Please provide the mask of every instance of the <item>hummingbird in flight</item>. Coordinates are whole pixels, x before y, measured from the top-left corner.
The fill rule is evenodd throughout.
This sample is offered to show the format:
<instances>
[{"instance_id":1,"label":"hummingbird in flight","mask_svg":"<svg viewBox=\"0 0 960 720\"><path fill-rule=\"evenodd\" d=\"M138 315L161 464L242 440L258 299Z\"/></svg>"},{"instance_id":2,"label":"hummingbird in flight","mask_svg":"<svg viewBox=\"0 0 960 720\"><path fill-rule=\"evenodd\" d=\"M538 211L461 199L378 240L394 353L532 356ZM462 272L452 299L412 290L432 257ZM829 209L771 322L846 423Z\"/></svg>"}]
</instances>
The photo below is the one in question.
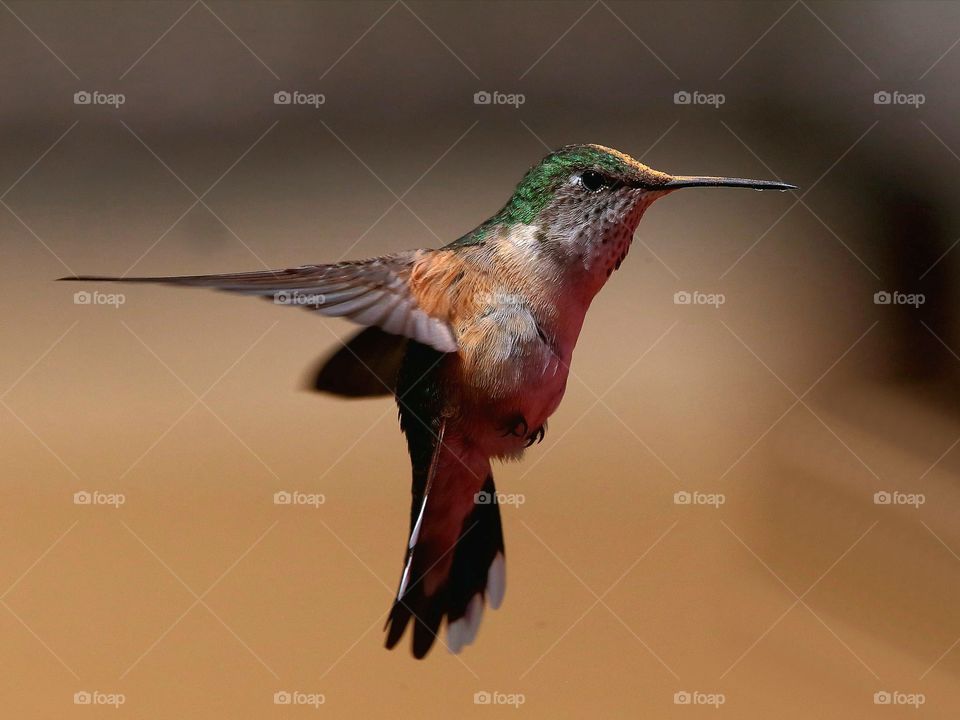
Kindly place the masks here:
<instances>
[{"instance_id":1,"label":"hummingbird in flight","mask_svg":"<svg viewBox=\"0 0 960 720\"><path fill-rule=\"evenodd\" d=\"M502 209L473 230L441 248L399 252L367 260L302 266L284 270L173 277L71 277L64 280L145 282L208 288L264 297L278 303L349 319L365 327L324 362L314 378L315 389L347 397L395 396L412 466L412 501L409 533L398 591L386 621L386 647L394 648L412 622L412 651L417 659L426 656L446 620L446 647L455 654L474 641L485 606L500 607L506 587L504 539L490 460L519 458L530 445L543 439L547 423L564 396L572 356L589 304L625 258L642 214L656 200L682 188L715 187L791 190L796 186L774 181L722 177L674 176L655 170L621 152L600 145L582 144L557 149L528 171Z\"/></svg>"}]
</instances>

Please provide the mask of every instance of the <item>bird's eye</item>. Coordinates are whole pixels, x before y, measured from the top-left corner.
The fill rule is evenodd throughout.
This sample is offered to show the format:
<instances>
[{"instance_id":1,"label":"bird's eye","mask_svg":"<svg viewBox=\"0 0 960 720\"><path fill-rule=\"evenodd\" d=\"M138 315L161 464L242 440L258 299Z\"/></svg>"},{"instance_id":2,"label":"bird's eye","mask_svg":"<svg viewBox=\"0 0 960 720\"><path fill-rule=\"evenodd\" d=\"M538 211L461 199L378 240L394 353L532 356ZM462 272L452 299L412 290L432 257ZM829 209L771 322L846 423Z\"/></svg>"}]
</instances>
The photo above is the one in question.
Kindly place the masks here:
<instances>
[{"instance_id":1,"label":"bird's eye","mask_svg":"<svg viewBox=\"0 0 960 720\"><path fill-rule=\"evenodd\" d=\"M580 182L583 188L589 192L595 192L601 189L605 184L605 180L604 176L597 172L593 171L586 171L580 175Z\"/></svg>"}]
</instances>

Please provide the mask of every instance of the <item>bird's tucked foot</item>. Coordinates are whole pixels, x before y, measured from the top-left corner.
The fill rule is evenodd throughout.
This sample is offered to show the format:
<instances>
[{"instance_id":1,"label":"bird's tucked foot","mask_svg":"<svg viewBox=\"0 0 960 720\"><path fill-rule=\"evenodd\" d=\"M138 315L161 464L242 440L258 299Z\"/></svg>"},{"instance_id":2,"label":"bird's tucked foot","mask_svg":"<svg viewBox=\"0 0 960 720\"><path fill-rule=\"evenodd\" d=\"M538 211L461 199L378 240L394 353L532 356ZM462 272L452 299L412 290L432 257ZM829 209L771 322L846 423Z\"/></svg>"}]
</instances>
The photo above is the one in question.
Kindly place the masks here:
<instances>
[{"instance_id":1,"label":"bird's tucked foot","mask_svg":"<svg viewBox=\"0 0 960 720\"><path fill-rule=\"evenodd\" d=\"M524 416L519 414L514 416L506 423L504 431L501 436L504 437L509 436L520 437L527 437L529 430L528 424Z\"/></svg>"}]
</instances>

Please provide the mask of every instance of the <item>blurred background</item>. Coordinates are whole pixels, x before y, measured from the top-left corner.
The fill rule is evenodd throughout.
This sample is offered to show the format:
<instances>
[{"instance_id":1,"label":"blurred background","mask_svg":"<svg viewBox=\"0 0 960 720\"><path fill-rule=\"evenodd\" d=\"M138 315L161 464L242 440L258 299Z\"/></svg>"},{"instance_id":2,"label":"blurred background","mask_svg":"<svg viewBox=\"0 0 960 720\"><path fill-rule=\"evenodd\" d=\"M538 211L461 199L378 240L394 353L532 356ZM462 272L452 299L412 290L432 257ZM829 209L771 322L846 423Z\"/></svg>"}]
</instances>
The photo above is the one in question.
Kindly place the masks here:
<instances>
[{"instance_id":1,"label":"blurred background","mask_svg":"<svg viewBox=\"0 0 960 720\"><path fill-rule=\"evenodd\" d=\"M960 565L958 243L960 4L923 2L220 2L1 2L0 261L9 272L0 299L0 454L4 458L0 512L0 697L16 717L127 714L138 717L273 717L318 711L329 717L472 717L515 711L530 717L686 717L695 712L742 718L956 717L960 709ZM476 644L456 658L438 646L424 662L382 648L382 627L401 569L409 506L408 460L390 400L340 402L304 390L310 368L354 329L340 321L205 291L53 283L68 274L185 274L278 268L446 244L499 209L524 171L552 148L575 141L609 144L667 172L778 178L801 186L794 194L689 189L647 212L626 263L595 301L580 340L565 401L525 461L495 469L499 488L519 501L503 507L510 585L503 608L487 614ZM274 492L314 499L303 505L275 505Z\"/></svg>"}]
</instances>

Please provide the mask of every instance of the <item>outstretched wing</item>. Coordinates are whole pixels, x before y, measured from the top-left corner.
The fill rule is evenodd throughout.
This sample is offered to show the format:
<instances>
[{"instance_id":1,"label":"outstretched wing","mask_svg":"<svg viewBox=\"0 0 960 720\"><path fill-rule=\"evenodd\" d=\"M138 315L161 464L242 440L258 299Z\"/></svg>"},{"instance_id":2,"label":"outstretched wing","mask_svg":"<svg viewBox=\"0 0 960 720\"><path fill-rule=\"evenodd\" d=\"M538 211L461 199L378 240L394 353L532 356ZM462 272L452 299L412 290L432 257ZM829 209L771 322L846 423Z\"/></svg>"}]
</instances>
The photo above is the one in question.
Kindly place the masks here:
<instances>
[{"instance_id":1,"label":"outstretched wing","mask_svg":"<svg viewBox=\"0 0 960 720\"><path fill-rule=\"evenodd\" d=\"M87 276L60 278L65 280L139 282L209 288L268 298L277 304L309 309L329 316L344 317L362 325L379 327L387 332L410 338L443 352L454 352L457 348L455 337L446 317L424 309L411 287L411 278L418 263L431 263L430 251L419 250L374 258L369 260L322 265L307 265L283 270L211 275L156 277L109 277Z\"/></svg>"}]
</instances>

